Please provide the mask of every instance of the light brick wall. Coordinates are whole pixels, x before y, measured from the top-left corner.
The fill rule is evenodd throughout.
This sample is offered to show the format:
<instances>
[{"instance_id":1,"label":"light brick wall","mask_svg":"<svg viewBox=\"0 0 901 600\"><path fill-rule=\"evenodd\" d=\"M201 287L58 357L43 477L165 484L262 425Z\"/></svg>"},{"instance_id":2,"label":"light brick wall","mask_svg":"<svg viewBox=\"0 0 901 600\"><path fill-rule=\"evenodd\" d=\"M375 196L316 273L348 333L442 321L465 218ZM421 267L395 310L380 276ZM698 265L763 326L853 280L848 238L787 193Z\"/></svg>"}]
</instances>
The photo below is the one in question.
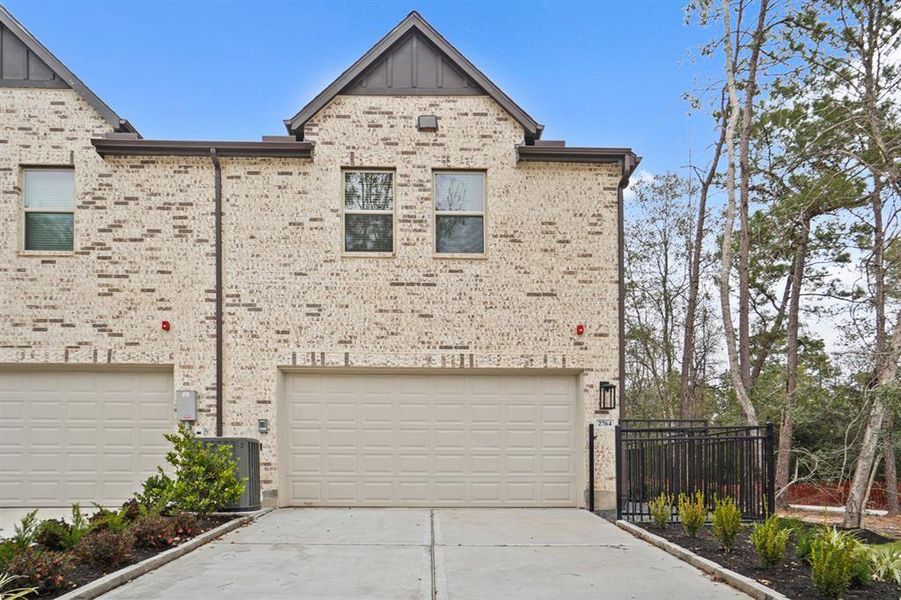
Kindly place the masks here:
<instances>
[{"instance_id":1,"label":"light brick wall","mask_svg":"<svg viewBox=\"0 0 901 600\"><path fill-rule=\"evenodd\" d=\"M338 96L307 125L306 139L316 142L314 159L223 159L225 328L225 434L258 437L256 419L269 418L273 431L263 436L263 488L277 488L277 405L280 368L365 367L483 369L551 368L582 372L585 420L593 419L599 380L618 380L617 238L616 215L618 168L611 165L517 163L514 145L522 142L522 128L489 98L478 96L432 97ZM99 158L88 139L109 129L72 91L0 89L0 224L4 228L0 245L0 363L161 363L174 365L176 387L199 391L202 425L214 427L213 170L206 158ZM73 256L23 256L20 252L20 164L66 164L74 158L77 191L76 250ZM354 166L396 169L396 255L389 258L358 258L341 254L341 168ZM432 169L483 168L486 172L486 258L480 259L433 258ZM613 502L612 430L603 430L598 445L599 506ZM418 114L438 114L439 132L418 132L415 126ZM160 319L172 321L172 332L161 332ZM586 324L585 336L574 335L577 323Z\"/></svg>"}]
</instances>

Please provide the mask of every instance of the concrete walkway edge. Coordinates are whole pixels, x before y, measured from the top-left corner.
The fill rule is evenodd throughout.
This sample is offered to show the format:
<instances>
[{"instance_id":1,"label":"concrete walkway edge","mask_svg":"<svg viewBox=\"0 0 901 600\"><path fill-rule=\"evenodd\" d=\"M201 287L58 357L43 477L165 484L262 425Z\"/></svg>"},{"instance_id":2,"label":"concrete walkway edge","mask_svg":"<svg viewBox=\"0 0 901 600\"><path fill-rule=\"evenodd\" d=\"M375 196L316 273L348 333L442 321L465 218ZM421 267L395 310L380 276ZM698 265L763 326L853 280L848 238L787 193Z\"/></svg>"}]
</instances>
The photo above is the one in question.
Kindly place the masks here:
<instances>
[{"instance_id":1,"label":"concrete walkway edge","mask_svg":"<svg viewBox=\"0 0 901 600\"><path fill-rule=\"evenodd\" d=\"M271 511L273 508L265 508L250 514L246 514L199 535L180 545L128 566L79 587L66 594L60 596L55 600L91 600L164 565L250 522Z\"/></svg>"},{"instance_id":2,"label":"concrete walkway edge","mask_svg":"<svg viewBox=\"0 0 901 600\"><path fill-rule=\"evenodd\" d=\"M617 520L616 525L636 537L660 548L672 555L709 574L719 578L724 582L758 600L790 600L789 598L770 588L754 580L722 566L710 560L700 556L682 547L623 520Z\"/></svg>"}]
</instances>

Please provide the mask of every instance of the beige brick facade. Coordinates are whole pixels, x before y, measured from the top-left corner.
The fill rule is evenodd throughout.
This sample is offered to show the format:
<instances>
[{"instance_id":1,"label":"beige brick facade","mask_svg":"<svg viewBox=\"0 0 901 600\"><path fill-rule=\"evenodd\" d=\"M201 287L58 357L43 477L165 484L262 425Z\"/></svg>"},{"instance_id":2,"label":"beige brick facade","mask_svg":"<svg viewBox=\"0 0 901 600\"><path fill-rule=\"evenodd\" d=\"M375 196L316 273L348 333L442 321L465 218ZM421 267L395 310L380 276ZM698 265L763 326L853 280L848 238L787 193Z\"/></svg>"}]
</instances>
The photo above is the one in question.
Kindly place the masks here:
<instances>
[{"instance_id":1,"label":"beige brick facade","mask_svg":"<svg viewBox=\"0 0 901 600\"><path fill-rule=\"evenodd\" d=\"M224 362L224 434L263 439L263 489L272 492L277 486L277 410L281 372L307 368L476 369L555 369L581 373L585 422L595 418L599 380L619 381L618 346L617 190L622 168L613 164L517 163L515 146L523 142L523 128L488 96L337 96L307 124L305 138L315 143L314 160L223 158ZM202 425L212 431L215 419L215 367L213 166L210 159L190 157L99 157L89 139L110 131L109 126L72 90L0 88L0 364L172 364L176 389L198 390ZM74 164L77 194L75 251L69 255L40 255L21 252L21 166ZM342 254L342 167L386 167L396 171L396 236L394 256L380 259ZM483 169L486 174L486 257L467 259L433 256L432 174L434 169ZM597 483L599 506L613 503L612 429L604 428L599 437ZM418 132L415 119L422 114L438 115L438 132ZM270 434L256 433L260 417L273 423ZM169 333L160 329L163 318L173 323ZM574 333L579 322L587 326L584 336Z\"/></svg>"}]
</instances>

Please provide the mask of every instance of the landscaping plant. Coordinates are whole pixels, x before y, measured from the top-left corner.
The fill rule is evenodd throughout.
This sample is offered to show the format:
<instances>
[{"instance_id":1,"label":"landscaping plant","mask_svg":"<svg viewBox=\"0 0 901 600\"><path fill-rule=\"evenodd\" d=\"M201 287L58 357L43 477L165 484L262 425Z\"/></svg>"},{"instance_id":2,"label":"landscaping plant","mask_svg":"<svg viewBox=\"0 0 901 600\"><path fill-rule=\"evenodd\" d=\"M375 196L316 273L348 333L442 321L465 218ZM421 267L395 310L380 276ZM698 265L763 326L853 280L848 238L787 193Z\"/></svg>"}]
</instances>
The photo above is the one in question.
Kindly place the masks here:
<instances>
[{"instance_id":1,"label":"landscaping plant","mask_svg":"<svg viewBox=\"0 0 901 600\"><path fill-rule=\"evenodd\" d=\"M707 517L707 509L703 493L699 491L692 495L680 494L678 498L678 511L680 520L684 529L690 536L694 537L699 529L704 525Z\"/></svg>"},{"instance_id":2,"label":"landscaping plant","mask_svg":"<svg viewBox=\"0 0 901 600\"><path fill-rule=\"evenodd\" d=\"M895 543L871 547L869 554L872 577L878 581L889 582L894 582L896 585L901 586L901 543Z\"/></svg>"},{"instance_id":3,"label":"landscaping plant","mask_svg":"<svg viewBox=\"0 0 901 600\"><path fill-rule=\"evenodd\" d=\"M785 556L786 546L790 531L788 528L783 527L778 517L773 514L764 521L755 525L751 535L751 541L756 553L765 567L771 568L782 562Z\"/></svg>"},{"instance_id":4,"label":"landscaping plant","mask_svg":"<svg viewBox=\"0 0 901 600\"><path fill-rule=\"evenodd\" d=\"M810 561L812 569L811 575L814 586L819 594L827 598L838 598L845 592L852 582L852 569L859 542L848 532L840 531L833 527L824 527L811 543Z\"/></svg>"},{"instance_id":5,"label":"landscaping plant","mask_svg":"<svg viewBox=\"0 0 901 600\"><path fill-rule=\"evenodd\" d=\"M24 579L20 576L14 576L7 573L0 573L0 600L21 600L32 594L37 593L37 589L33 587L22 587L12 588L13 582L18 579Z\"/></svg>"},{"instance_id":6,"label":"landscaping plant","mask_svg":"<svg viewBox=\"0 0 901 600\"><path fill-rule=\"evenodd\" d=\"M102 572L108 572L129 562L134 544L133 534L127 530L118 531L100 528L93 531L82 538L75 548L75 552L79 559Z\"/></svg>"},{"instance_id":7,"label":"landscaping plant","mask_svg":"<svg viewBox=\"0 0 901 600\"><path fill-rule=\"evenodd\" d=\"M29 547L33 543L38 530L37 509L26 514L22 519L19 524L14 525L14 535L9 539L18 551L23 551Z\"/></svg>"},{"instance_id":8,"label":"landscaping plant","mask_svg":"<svg viewBox=\"0 0 901 600\"><path fill-rule=\"evenodd\" d=\"M182 511L178 511L169 518L172 525L176 536L183 536L192 537L200 533L200 524L198 518L193 514Z\"/></svg>"},{"instance_id":9,"label":"landscaping plant","mask_svg":"<svg viewBox=\"0 0 901 600\"><path fill-rule=\"evenodd\" d=\"M148 514L137 519L130 527L130 531L133 536L135 546L147 548L164 548L172 545L176 534L176 524L173 519L159 515L152 515Z\"/></svg>"},{"instance_id":10,"label":"landscaping plant","mask_svg":"<svg viewBox=\"0 0 901 600\"><path fill-rule=\"evenodd\" d=\"M67 553L40 550L34 547L30 547L16 554L5 566L5 570L22 578L22 582L25 586L35 588L40 595L69 587L68 575L72 569L72 561Z\"/></svg>"},{"instance_id":11,"label":"landscaping plant","mask_svg":"<svg viewBox=\"0 0 901 600\"><path fill-rule=\"evenodd\" d=\"M738 535L741 530L741 514L732 497L727 497L717 501L713 512L712 521L712 530L714 535L724 549L728 550L732 548Z\"/></svg>"},{"instance_id":12,"label":"landscaping plant","mask_svg":"<svg viewBox=\"0 0 901 600\"><path fill-rule=\"evenodd\" d=\"M239 479L236 464L228 447L207 445L193 436L189 427L182 425L177 433L165 434L166 439L174 446L166 455L166 460L172 467L174 477L170 477L159 467L159 473L145 482L141 500L146 505L157 506L171 503L180 509L205 514L218 510L239 500L244 491L245 482Z\"/></svg>"},{"instance_id":13,"label":"landscaping plant","mask_svg":"<svg viewBox=\"0 0 901 600\"><path fill-rule=\"evenodd\" d=\"M655 524L660 527L665 527L669 522L672 516L673 496L666 493L662 493L649 502L649 508L652 519Z\"/></svg>"}]
</instances>

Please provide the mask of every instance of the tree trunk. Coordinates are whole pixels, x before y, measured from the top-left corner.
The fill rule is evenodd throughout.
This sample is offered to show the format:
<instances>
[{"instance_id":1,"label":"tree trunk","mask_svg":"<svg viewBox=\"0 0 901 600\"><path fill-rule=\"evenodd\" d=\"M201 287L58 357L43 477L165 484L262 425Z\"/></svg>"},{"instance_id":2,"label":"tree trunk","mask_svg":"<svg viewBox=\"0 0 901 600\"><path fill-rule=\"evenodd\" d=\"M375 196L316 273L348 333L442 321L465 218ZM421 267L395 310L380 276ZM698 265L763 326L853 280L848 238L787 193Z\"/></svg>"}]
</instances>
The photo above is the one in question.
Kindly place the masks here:
<instances>
[{"instance_id":1,"label":"tree trunk","mask_svg":"<svg viewBox=\"0 0 901 600\"><path fill-rule=\"evenodd\" d=\"M726 61L727 88L729 99L729 116L727 120L725 136L727 152L727 169L726 180L727 204L721 246L721 263L719 277L719 293L731 382L733 386L746 423L750 425L757 425L757 415L742 377L738 350L736 346L735 333L731 310L730 277L732 266L732 238L736 208L735 171L735 132L740 110L734 73L735 58L733 57L730 0L723 0L723 15L725 32L724 45Z\"/></svg>"},{"instance_id":2,"label":"tree trunk","mask_svg":"<svg viewBox=\"0 0 901 600\"><path fill-rule=\"evenodd\" d=\"M787 367L785 400L782 410L778 444L778 456L776 468L776 497L777 507L783 507L787 504L793 429L793 412L798 380L799 321L800 301L809 236L811 217L806 213L802 219L792 272L790 304L788 310L788 322L786 336Z\"/></svg>"},{"instance_id":3,"label":"tree trunk","mask_svg":"<svg viewBox=\"0 0 901 600\"><path fill-rule=\"evenodd\" d=\"M893 413L889 410L884 423L884 446L885 474L884 481L888 514L890 516L895 516L899 514L899 508L898 487L893 427L894 423Z\"/></svg>"},{"instance_id":4,"label":"tree trunk","mask_svg":"<svg viewBox=\"0 0 901 600\"><path fill-rule=\"evenodd\" d=\"M879 434L886 416L886 408L880 397L881 388L892 384L898 367L898 361L901 356L901 311L899 311L890 342L882 358L873 387L874 399L862 441L851 484L849 496L846 504L843 527L861 527L869 474L873 464L878 443Z\"/></svg>"},{"instance_id":5,"label":"tree trunk","mask_svg":"<svg viewBox=\"0 0 901 600\"><path fill-rule=\"evenodd\" d=\"M742 381L746 390L750 393L751 385L750 326L750 227L749 206L750 182L752 171L749 158L751 134L755 99L758 91L757 76L760 52L765 38L768 0L761 0L756 27L751 43L747 75L744 87L744 102L739 143L740 182L740 201L739 205L740 229L738 272L739 272L739 355Z\"/></svg>"},{"instance_id":6,"label":"tree trunk","mask_svg":"<svg viewBox=\"0 0 901 600\"><path fill-rule=\"evenodd\" d=\"M700 267L704 237L707 198L717 172L726 132L726 123L722 122L720 135L715 147L714 155L705 178L701 183L699 199L698 214L689 270L689 294L686 308L680 381L680 419L694 419L694 404L697 378L693 367L695 360L695 324L699 293ZM727 113L724 107L723 114L725 120Z\"/></svg>"}]
</instances>

